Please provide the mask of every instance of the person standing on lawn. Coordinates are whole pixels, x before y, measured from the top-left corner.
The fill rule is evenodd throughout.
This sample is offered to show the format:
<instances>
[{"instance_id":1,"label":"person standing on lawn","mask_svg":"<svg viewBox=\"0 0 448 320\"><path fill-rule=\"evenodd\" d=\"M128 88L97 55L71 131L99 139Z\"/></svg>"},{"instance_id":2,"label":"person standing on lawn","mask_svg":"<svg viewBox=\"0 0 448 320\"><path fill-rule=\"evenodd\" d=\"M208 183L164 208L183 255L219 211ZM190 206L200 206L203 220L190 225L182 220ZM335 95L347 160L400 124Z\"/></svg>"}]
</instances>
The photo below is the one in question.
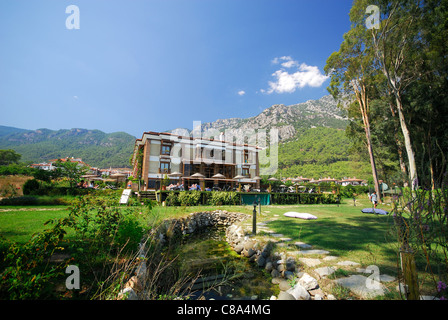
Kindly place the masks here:
<instances>
[{"instance_id":1,"label":"person standing on lawn","mask_svg":"<svg viewBox=\"0 0 448 320\"><path fill-rule=\"evenodd\" d=\"M374 208L376 208L378 203L378 200L376 192L375 191L369 196L371 197L369 197L371 201L373 204Z\"/></svg>"}]
</instances>

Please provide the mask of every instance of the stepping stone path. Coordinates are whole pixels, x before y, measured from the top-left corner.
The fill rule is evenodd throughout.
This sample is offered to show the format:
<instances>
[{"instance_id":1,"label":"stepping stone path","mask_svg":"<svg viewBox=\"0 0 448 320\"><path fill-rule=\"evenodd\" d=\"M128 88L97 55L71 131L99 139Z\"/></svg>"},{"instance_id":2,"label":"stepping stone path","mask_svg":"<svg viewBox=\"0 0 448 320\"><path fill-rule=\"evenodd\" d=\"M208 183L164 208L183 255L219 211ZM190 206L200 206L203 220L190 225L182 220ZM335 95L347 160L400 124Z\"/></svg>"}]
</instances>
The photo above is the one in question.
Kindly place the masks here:
<instances>
[{"instance_id":1,"label":"stepping stone path","mask_svg":"<svg viewBox=\"0 0 448 320\"><path fill-rule=\"evenodd\" d=\"M338 268L350 268L351 271L370 275L351 275L347 277L338 278L332 281L336 284L349 289L357 296L363 299L371 299L379 296L383 296L387 290L381 282L388 282L395 281L394 277L384 274L372 275L372 270L360 268L360 263L348 260L342 261L338 261L340 257L329 255L330 251L319 249L313 249L312 245L302 242L292 242L292 239L286 237L282 234L275 232L269 228L269 222L278 219L274 218L269 221L262 222L257 224L257 232L263 232L265 239L281 247L286 248L286 252L278 253L273 253L278 255L278 260L270 261L267 258L263 267L273 276L272 283L279 285L280 293L277 298L274 296L270 299L285 300L337 300L332 294L326 294L319 286L318 280L322 280L333 274ZM306 266L311 274L305 273L295 262L296 256L301 265ZM250 233L252 227L251 223L246 223L245 229ZM326 266L317 267L322 264L328 265Z\"/></svg>"}]
</instances>

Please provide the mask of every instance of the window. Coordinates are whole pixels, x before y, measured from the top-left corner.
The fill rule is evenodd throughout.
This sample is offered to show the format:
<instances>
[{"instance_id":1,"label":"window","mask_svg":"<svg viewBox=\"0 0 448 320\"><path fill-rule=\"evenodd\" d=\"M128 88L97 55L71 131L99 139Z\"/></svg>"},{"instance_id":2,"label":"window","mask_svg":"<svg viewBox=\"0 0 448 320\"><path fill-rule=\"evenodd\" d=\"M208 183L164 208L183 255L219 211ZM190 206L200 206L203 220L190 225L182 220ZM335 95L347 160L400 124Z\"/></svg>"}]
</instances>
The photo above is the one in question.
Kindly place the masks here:
<instances>
[{"instance_id":1,"label":"window","mask_svg":"<svg viewBox=\"0 0 448 320\"><path fill-rule=\"evenodd\" d=\"M171 144L162 144L161 149L161 154L164 155L170 155L171 151Z\"/></svg>"},{"instance_id":2,"label":"window","mask_svg":"<svg viewBox=\"0 0 448 320\"><path fill-rule=\"evenodd\" d=\"M249 168L244 168L243 166L242 171L242 175L245 176L249 176Z\"/></svg>"},{"instance_id":3,"label":"window","mask_svg":"<svg viewBox=\"0 0 448 320\"><path fill-rule=\"evenodd\" d=\"M248 163L249 161L249 152L248 150L244 150L244 163Z\"/></svg>"},{"instance_id":4,"label":"window","mask_svg":"<svg viewBox=\"0 0 448 320\"><path fill-rule=\"evenodd\" d=\"M160 167L159 172L162 173L170 173L170 162L160 162Z\"/></svg>"}]
</instances>

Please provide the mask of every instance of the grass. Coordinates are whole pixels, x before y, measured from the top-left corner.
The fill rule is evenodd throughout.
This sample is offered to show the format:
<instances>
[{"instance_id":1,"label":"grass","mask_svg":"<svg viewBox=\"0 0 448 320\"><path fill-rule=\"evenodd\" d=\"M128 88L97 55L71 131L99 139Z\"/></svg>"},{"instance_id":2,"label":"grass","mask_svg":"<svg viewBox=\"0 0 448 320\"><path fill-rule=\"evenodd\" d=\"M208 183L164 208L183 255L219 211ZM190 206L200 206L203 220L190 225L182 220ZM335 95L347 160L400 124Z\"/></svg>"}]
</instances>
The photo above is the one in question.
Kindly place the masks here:
<instances>
[{"instance_id":1,"label":"grass","mask_svg":"<svg viewBox=\"0 0 448 320\"><path fill-rule=\"evenodd\" d=\"M363 266L374 265L378 266L381 272L395 276L397 272L397 253L398 245L395 238L389 232L393 223L392 217L362 213L360 209L372 206L367 198L357 198L355 207L352 199L346 199L339 205L281 205L262 206L261 216L257 214L258 222L266 221L270 229L292 239L292 243L296 241L301 241L312 245L314 249L322 249L330 251L331 255L337 256L341 259L354 261L359 263ZM0 211L0 235L12 241L25 242L35 233L48 228L43 224L48 220L67 216L69 212L67 206L41 206L37 207L1 206ZM229 206L165 207L159 206L154 208L149 212L142 206L142 216L148 222L159 222L164 219L180 217L193 212L204 211L212 211L218 209L244 213L252 215L253 206ZM284 217L283 214L288 211L306 212L317 216L318 220L306 220ZM423 270L419 275L423 280L427 276ZM387 211L391 208L386 205L378 205Z\"/></svg>"},{"instance_id":2,"label":"grass","mask_svg":"<svg viewBox=\"0 0 448 320\"><path fill-rule=\"evenodd\" d=\"M20 243L24 243L28 241L34 233L43 231L49 227L44 225L45 222L51 219L61 218L67 216L69 212L66 206L41 206L37 207L21 206L0 206L0 236L2 236L9 240Z\"/></svg>"},{"instance_id":3,"label":"grass","mask_svg":"<svg viewBox=\"0 0 448 320\"><path fill-rule=\"evenodd\" d=\"M300 241L310 244L316 249L328 250L331 254L341 258L358 262L365 265L375 264L382 269L384 268L391 272L396 270L396 242L388 233L393 222L392 217L362 213L361 209L371 205L365 200L355 206L349 201L339 206L333 205L309 205L281 207L272 207L267 214L268 219L278 215L277 219L269 222L269 228L295 241ZM283 213L287 211L294 211L311 213L319 218L316 220L306 220L284 217Z\"/></svg>"}]
</instances>

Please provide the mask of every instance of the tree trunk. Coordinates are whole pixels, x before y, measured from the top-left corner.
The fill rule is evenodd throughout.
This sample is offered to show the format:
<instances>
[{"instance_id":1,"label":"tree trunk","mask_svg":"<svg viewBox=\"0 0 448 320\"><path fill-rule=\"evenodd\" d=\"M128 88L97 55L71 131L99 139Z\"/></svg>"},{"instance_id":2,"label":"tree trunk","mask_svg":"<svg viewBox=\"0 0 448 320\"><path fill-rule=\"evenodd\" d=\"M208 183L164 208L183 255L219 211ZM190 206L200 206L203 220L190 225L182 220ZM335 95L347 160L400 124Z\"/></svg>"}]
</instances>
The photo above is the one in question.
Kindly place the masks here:
<instances>
[{"instance_id":1,"label":"tree trunk","mask_svg":"<svg viewBox=\"0 0 448 320\"><path fill-rule=\"evenodd\" d=\"M405 147L407 153L408 159L409 176L411 184L412 190L415 190L418 184L418 180L414 153L411 142L410 133L407 127L403 113L403 109L399 93L398 94L394 89L394 93L396 97L397 109L400 123L404 139Z\"/></svg>"},{"instance_id":2,"label":"tree trunk","mask_svg":"<svg viewBox=\"0 0 448 320\"><path fill-rule=\"evenodd\" d=\"M375 191L377 195L379 203L380 201L381 203L381 195L379 187L379 183L378 178L376 166L375 159L373 152L373 150L370 138L370 128L367 133L367 128L366 131L366 136L368 137L367 142L370 159L371 166Z\"/></svg>"},{"instance_id":3,"label":"tree trunk","mask_svg":"<svg viewBox=\"0 0 448 320\"><path fill-rule=\"evenodd\" d=\"M369 154L372 172L375 192L376 192L379 203L381 200L381 194L379 188L379 184L378 177L375 160L371 140L370 128L369 115L369 109L367 96L365 87L361 86L359 90L354 85L354 88L362 117L365 131L366 134L367 146Z\"/></svg>"}]
</instances>

